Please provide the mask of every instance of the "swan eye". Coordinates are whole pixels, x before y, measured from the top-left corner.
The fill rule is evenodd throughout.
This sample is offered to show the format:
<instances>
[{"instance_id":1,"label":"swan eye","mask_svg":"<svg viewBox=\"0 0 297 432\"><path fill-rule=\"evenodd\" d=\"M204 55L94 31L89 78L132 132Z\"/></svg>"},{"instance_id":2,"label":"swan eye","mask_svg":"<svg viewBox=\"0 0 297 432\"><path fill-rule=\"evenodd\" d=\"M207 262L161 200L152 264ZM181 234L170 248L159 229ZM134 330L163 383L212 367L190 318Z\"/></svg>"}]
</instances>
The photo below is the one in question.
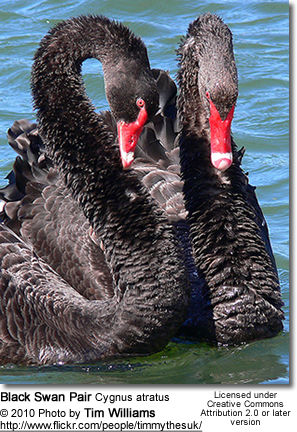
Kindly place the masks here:
<instances>
[{"instance_id":1,"label":"swan eye","mask_svg":"<svg viewBox=\"0 0 297 432\"><path fill-rule=\"evenodd\" d=\"M210 94L207 90L206 93L207 100L208 98L210 101Z\"/></svg>"},{"instance_id":2,"label":"swan eye","mask_svg":"<svg viewBox=\"0 0 297 432\"><path fill-rule=\"evenodd\" d=\"M142 98L138 98L136 102L136 105L140 108L144 107L145 103L143 99Z\"/></svg>"}]
</instances>

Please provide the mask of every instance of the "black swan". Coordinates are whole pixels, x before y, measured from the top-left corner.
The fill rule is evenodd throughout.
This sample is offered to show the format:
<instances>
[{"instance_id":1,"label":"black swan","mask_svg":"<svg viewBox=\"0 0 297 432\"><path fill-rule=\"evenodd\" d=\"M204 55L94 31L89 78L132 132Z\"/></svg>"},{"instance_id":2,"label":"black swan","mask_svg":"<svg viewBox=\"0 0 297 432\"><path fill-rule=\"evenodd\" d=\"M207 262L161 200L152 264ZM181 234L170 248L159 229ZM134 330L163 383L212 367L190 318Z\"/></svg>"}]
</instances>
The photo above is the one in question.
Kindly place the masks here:
<instances>
[{"instance_id":1,"label":"black swan","mask_svg":"<svg viewBox=\"0 0 297 432\"><path fill-rule=\"evenodd\" d=\"M238 151L230 134L231 120L237 96L237 75L233 52L231 31L216 15L205 14L192 23L179 49L180 69L178 78L181 90L178 102L179 120L177 113L175 84L163 70L152 70L159 92L159 102L161 109L144 128L137 145L132 169L147 189L168 220L175 225L178 238L182 246L192 288L191 300L187 318L176 334L228 344L234 344L277 334L282 328L283 317L276 266L270 244L267 226L252 186L240 167L244 151ZM36 126L20 120L9 131L9 144L22 156L14 163L14 172L9 174L10 185L2 190L2 198L7 201L2 213L6 225L34 245L34 249L42 257L80 293L90 299L109 298L113 293L110 273L100 249L102 244L69 192L61 181L48 156L44 154L43 145ZM225 157L211 156L209 119L211 106L213 115L224 119L223 140L233 148L219 150ZM215 138L219 138L222 131L215 132ZM181 148L181 170L179 153Z\"/></svg>"},{"instance_id":2,"label":"black swan","mask_svg":"<svg viewBox=\"0 0 297 432\"><path fill-rule=\"evenodd\" d=\"M10 185L3 194L13 200L4 207L8 214L17 210L17 223L4 222L0 227L1 292L0 301L0 362L44 364L51 363L86 362L114 356L151 353L161 349L171 339L185 319L189 296L188 278L174 228L167 220L141 184L135 173L123 169L118 148L120 143L123 166L131 164L131 154L144 125L158 110L158 94L144 44L124 26L101 16L77 17L60 23L44 37L36 54L32 72L32 91L39 122L39 129L46 151L39 154L37 162L32 159L41 139L33 133L28 149L25 140L15 138L15 142L24 159L18 158L15 165L15 184L19 189L19 193ZM106 93L112 112L97 114L85 92L81 76L81 62L90 57L98 58L103 65ZM25 184L20 184L20 175L26 178ZM20 122L17 127L28 126L26 122ZM78 265L80 255L85 255L84 260Z\"/></svg>"},{"instance_id":3,"label":"black swan","mask_svg":"<svg viewBox=\"0 0 297 432\"><path fill-rule=\"evenodd\" d=\"M180 331L184 336L210 340L224 344L236 344L255 339L274 336L282 329L283 311L277 272L266 223L255 194L255 188L249 185L247 176L240 167L244 149L238 151L231 135L231 124L238 93L237 71L233 52L232 33L218 16L208 13L199 17L189 26L187 35L182 41L178 50L179 63L178 80L180 91L177 101L178 119L175 119L175 86L163 72L162 81L163 92L169 99L163 103L163 117L157 115L145 130L136 147L135 169L150 192L171 221L175 221L187 261L192 287L192 292L188 316ZM182 198L182 191L184 195L184 208Z\"/></svg>"}]
</instances>

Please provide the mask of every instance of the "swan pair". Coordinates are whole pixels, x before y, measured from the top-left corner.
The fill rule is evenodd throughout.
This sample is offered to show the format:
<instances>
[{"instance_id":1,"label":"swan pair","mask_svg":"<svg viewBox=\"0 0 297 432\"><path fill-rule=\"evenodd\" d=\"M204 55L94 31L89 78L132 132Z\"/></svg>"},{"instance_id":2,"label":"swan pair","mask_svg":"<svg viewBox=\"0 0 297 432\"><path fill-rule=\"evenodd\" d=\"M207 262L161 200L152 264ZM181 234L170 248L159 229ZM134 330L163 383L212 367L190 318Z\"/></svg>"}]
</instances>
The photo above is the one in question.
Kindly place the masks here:
<instances>
[{"instance_id":1,"label":"swan pair","mask_svg":"<svg viewBox=\"0 0 297 432\"><path fill-rule=\"evenodd\" d=\"M9 144L20 154L9 177L9 185L1 190L1 196L5 202L0 229L1 289L0 300L0 362L36 364L87 362L118 356L152 353L161 349L176 334L228 344L233 344L277 334L282 328L282 304L276 268L269 240L267 227L252 187L240 167L243 151L238 151L231 135L231 124L238 91L231 32L221 19L211 13L194 20L180 46L178 81L180 92L176 102L176 85L163 70L151 70L146 49L142 41L123 25L101 16L78 17L58 24L42 40L35 56L32 72L32 92L38 119L38 129L26 121L17 121L9 131ZM82 62L90 57L99 59L103 67L106 95L111 111L97 114L85 92L81 75Z\"/></svg>"}]
</instances>

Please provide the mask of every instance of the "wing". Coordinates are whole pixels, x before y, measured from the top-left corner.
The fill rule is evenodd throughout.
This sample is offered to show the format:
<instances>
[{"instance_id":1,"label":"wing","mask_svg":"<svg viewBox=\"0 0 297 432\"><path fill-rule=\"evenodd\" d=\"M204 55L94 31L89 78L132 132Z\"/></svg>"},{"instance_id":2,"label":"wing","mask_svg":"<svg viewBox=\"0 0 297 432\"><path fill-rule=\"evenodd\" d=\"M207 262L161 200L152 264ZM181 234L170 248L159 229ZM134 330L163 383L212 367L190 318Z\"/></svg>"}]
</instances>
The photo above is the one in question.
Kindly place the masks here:
<instances>
[{"instance_id":1,"label":"wing","mask_svg":"<svg viewBox=\"0 0 297 432\"><path fill-rule=\"evenodd\" d=\"M74 288L88 299L103 299L113 295L113 281L100 247L100 241L94 235L86 218L64 185L58 173L45 153L43 145L35 125L31 124L27 121L23 120L15 123L9 131L9 143L19 155L14 163L13 170L8 176L9 185L1 190L1 196L4 202L2 216L3 222L24 240L28 244L32 245L36 254L47 262L50 267L58 273Z\"/></svg>"},{"instance_id":2,"label":"wing","mask_svg":"<svg viewBox=\"0 0 297 432\"><path fill-rule=\"evenodd\" d=\"M187 213L185 209L183 195L183 182L180 175L180 168L178 138L178 128L176 112L176 85L166 72L156 69L153 72L157 83L159 94L160 111L157 113L152 122L145 126L144 130L138 142L135 153L135 160L132 167L139 177L146 188L170 221L177 222L186 218Z\"/></svg>"},{"instance_id":3,"label":"wing","mask_svg":"<svg viewBox=\"0 0 297 432\"><path fill-rule=\"evenodd\" d=\"M115 312L116 308L116 300L110 299L106 302L90 301L83 297L36 255L32 247L26 244L7 227L0 223L0 261L1 265L0 280L0 363L38 363L81 362L101 357L112 349L110 339L105 333L99 334L100 322L106 325Z\"/></svg>"}]
</instances>

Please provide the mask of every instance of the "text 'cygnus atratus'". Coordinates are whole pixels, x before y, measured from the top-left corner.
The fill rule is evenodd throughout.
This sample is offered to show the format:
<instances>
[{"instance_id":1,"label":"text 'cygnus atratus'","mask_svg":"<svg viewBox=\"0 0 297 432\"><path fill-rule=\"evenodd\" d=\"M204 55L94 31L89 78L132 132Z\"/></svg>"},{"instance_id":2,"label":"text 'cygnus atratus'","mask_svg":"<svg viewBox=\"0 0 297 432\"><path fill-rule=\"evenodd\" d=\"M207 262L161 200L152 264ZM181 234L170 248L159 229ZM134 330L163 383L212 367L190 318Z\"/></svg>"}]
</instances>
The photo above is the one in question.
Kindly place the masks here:
<instances>
[{"instance_id":1,"label":"text 'cygnus atratus'","mask_svg":"<svg viewBox=\"0 0 297 432\"><path fill-rule=\"evenodd\" d=\"M33 154L26 146L26 137L13 139L14 129L10 133L10 138L27 161L18 158L14 167L16 185L20 191L19 197L12 183L3 193L13 201L5 206L6 214L14 214L16 221L0 226L1 289L0 363L45 363L85 362L109 357L132 354L147 354L161 349L177 331L184 319L189 297L188 280L174 228L168 222L133 172L124 170L119 155L119 144L124 167L129 165L134 147L144 125L158 110L158 95L144 44L122 25L99 15L77 18L60 23L43 39L35 56L32 74L32 91L39 122L39 131L47 150L36 162L30 158L37 149L40 139L31 135ZM106 93L112 113L97 114L86 94L82 83L81 70L82 61L91 57L97 58L103 65ZM15 128L28 127L26 122L21 122ZM20 185L20 176L27 179Z\"/></svg>"}]
</instances>

